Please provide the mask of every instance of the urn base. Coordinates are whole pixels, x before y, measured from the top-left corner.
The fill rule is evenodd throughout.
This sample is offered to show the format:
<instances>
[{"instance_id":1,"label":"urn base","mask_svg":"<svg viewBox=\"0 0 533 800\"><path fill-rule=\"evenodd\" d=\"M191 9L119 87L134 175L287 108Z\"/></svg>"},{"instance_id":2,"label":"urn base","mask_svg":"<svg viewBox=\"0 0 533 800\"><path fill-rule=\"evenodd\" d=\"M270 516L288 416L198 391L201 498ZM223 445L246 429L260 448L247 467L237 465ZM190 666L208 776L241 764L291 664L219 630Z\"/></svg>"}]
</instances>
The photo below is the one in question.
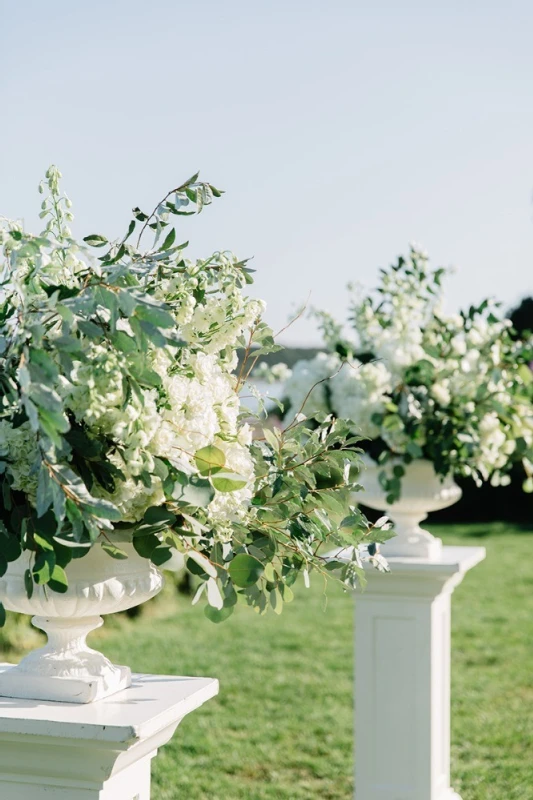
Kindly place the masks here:
<instances>
[{"instance_id":1,"label":"urn base","mask_svg":"<svg viewBox=\"0 0 533 800\"><path fill-rule=\"evenodd\" d=\"M0 673L0 695L13 698L81 704L97 701L131 687L131 671L129 667L115 665L101 653L88 647L85 640L88 633L103 624L102 618L98 616L75 619L47 618L37 616L32 619L33 624L46 632L48 636L48 642L44 647L32 652L18 664Z\"/></svg>"},{"instance_id":2,"label":"urn base","mask_svg":"<svg viewBox=\"0 0 533 800\"><path fill-rule=\"evenodd\" d=\"M87 675L82 678L66 677L42 677L38 675L30 675L19 670L17 665L3 671L0 677L0 696L20 699L59 702L73 704L85 704L100 700L130 687L132 682L130 667L113 665L113 673L105 676L93 676Z\"/></svg>"},{"instance_id":3,"label":"urn base","mask_svg":"<svg viewBox=\"0 0 533 800\"><path fill-rule=\"evenodd\" d=\"M380 546L380 551L385 558L398 557L417 558L437 561L442 553L442 540L434 536L427 531L420 527L419 523L428 516L422 513L403 513L392 508L387 508L386 511L394 522L396 536Z\"/></svg>"}]
</instances>

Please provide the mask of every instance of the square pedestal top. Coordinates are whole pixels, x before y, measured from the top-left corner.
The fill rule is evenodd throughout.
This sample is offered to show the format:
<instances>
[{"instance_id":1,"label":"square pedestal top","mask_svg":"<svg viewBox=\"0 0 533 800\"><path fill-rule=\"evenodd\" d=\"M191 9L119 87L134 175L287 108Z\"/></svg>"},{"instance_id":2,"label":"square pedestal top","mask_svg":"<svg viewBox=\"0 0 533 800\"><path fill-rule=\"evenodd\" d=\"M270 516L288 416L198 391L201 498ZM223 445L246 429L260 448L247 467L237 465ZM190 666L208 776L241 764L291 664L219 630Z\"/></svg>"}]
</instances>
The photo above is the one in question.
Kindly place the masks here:
<instances>
[{"instance_id":1,"label":"square pedestal top","mask_svg":"<svg viewBox=\"0 0 533 800\"><path fill-rule=\"evenodd\" d=\"M400 572L406 571L411 572L429 572L448 572L452 575L456 572L466 572L485 559L486 551L484 547L460 546L444 546L436 559L431 559L401 556L391 556L386 559L391 569Z\"/></svg>"},{"instance_id":2,"label":"square pedestal top","mask_svg":"<svg viewBox=\"0 0 533 800\"><path fill-rule=\"evenodd\" d=\"M131 687L99 701L83 705L15 699L0 696L0 734L29 735L121 743L126 744L151 737L178 721L218 693L219 685L217 679L136 674ZM0 663L0 670L5 670L13 665Z\"/></svg>"},{"instance_id":3,"label":"square pedestal top","mask_svg":"<svg viewBox=\"0 0 533 800\"><path fill-rule=\"evenodd\" d=\"M391 570L400 573L419 573L446 573L453 574L457 572L466 572L485 559L487 550L483 547L459 546L444 546L439 553L438 557L433 559L408 556L393 556L385 557ZM326 558L334 559L341 562L351 560L351 552L354 548L338 548L325 554ZM369 563L365 563L365 567L370 571L374 571L374 567Z\"/></svg>"}]
</instances>

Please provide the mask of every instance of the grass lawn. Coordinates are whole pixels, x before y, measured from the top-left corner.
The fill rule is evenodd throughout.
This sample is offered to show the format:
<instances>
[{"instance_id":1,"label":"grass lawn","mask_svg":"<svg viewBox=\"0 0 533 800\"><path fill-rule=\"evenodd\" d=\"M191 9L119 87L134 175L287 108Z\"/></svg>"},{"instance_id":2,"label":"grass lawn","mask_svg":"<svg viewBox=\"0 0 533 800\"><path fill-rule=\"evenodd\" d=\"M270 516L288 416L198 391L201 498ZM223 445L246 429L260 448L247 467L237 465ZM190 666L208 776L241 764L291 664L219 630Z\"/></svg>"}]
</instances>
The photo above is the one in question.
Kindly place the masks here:
<instances>
[{"instance_id":1,"label":"grass lawn","mask_svg":"<svg viewBox=\"0 0 533 800\"><path fill-rule=\"evenodd\" d=\"M109 626L96 643L109 657L138 671L219 677L221 694L182 722L172 742L161 750L154 764L153 800L349 800L352 796L352 600L331 584L326 603L318 580L308 593L302 588L280 618L272 614L261 619L244 607L226 622L215 627L185 598L179 598L174 608L163 603L153 605L139 620ZM452 782L464 800L531 800L533 793L533 537L525 531L500 524L432 529L450 544L481 544L487 547L487 561L468 574L453 598Z\"/></svg>"}]
</instances>

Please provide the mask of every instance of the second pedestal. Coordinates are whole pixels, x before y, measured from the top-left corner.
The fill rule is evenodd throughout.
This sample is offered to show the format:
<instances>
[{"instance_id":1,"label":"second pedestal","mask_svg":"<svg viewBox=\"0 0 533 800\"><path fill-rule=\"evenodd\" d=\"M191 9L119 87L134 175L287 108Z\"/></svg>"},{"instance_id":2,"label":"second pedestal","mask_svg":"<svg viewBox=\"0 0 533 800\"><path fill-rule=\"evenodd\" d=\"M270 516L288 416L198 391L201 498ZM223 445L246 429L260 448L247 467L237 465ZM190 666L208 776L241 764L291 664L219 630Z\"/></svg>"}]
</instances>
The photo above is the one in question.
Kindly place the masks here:
<instances>
[{"instance_id":1,"label":"second pedestal","mask_svg":"<svg viewBox=\"0 0 533 800\"><path fill-rule=\"evenodd\" d=\"M451 595L467 571L484 559L485 549L478 547L443 547L439 559L433 560L401 557L389 559L391 574L368 571L368 587L355 598L355 800L461 800L450 786L450 641Z\"/></svg>"}]
</instances>

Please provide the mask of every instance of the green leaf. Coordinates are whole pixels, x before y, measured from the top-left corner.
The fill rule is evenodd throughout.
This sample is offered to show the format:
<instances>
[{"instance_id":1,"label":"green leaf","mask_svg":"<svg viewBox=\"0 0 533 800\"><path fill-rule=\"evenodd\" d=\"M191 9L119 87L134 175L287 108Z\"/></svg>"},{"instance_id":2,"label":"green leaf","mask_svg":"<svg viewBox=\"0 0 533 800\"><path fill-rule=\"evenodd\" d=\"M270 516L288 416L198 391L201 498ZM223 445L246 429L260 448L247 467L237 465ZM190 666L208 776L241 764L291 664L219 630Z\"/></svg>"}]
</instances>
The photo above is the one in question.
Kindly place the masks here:
<instances>
[{"instance_id":1,"label":"green leaf","mask_svg":"<svg viewBox=\"0 0 533 800\"><path fill-rule=\"evenodd\" d=\"M36 503L37 516L42 517L51 505L53 498L50 485L51 481L47 467L42 463L39 472Z\"/></svg>"},{"instance_id":2,"label":"green leaf","mask_svg":"<svg viewBox=\"0 0 533 800\"><path fill-rule=\"evenodd\" d=\"M218 491L224 493L229 493L246 487L248 482L241 476L227 472L214 476L211 481L214 488Z\"/></svg>"},{"instance_id":3,"label":"green leaf","mask_svg":"<svg viewBox=\"0 0 533 800\"><path fill-rule=\"evenodd\" d=\"M157 566L162 566L171 559L173 554L171 548L165 545L160 545L152 551L150 558L153 563Z\"/></svg>"},{"instance_id":4,"label":"green leaf","mask_svg":"<svg viewBox=\"0 0 533 800\"><path fill-rule=\"evenodd\" d=\"M28 568L24 574L24 580L25 588L28 599L29 599L33 596L34 588L34 583L31 572Z\"/></svg>"},{"instance_id":5,"label":"green leaf","mask_svg":"<svg viewBox=\"0 0 533 800\"><path fill-rule=\"evenodd\" d=\"M33 535L34 542L38 545L41 550L46 551L54 551L54 547L52 543L47 539L36 532L34 532Z\"/></svg>"},{"instance_id":6,"label":"green leaf","mask_svg":"<svg viewBox=\"0 0 533 800\"><path fill-rule=\"evenodd\" d=\"M90 498L90 500L84 500L79 504L82 508L91 512L94 516L112 521L122 521L122 515L115 505L106 500L97 498Z\"/></svg>"},{"instance_id":7,"label":"green leaf","mask_svg":"<svg viewBox=\"0 0 533 800\"><path fill-rule=\"evenodd\" d=\"M209 605L213 607L218 610L222 609L224 605L224 601L217 582L214 578L210 578L207 582L207 597Z\"/></svg>"},{"instance_id":8,"label":"green leaf","mask_svg":"<svg viewBox=\"0 0 533 800\"><path fill-rule=\"evenodd\" d=\"M15 561L21 556L22 549L19 537L7 533L0 537L0 551L3 557L7 562L11 562Z\"/></svg>"},{"instance_id":9,"label":"green leaf","mask_svg":"<svg viewBox=\"0 0 533 800\"><path fill-rule=\"evenodd\" d=\"M262 431L266 441L272 448L276 453L279 451L281 443L280 439L276 432L265 427Z\"/></svg>"},{"instance_id":10,"label":"green leaf","mask_svg":"<svg viewBox=\"0 0 533 800\"><path fill-rule=\"evenodd\" d=\"M135 537L133 540L133 545L136 551L141 557L149 559L157 547L159 547L161 543L158 537L154 533L146 536Z\"/></svg>"},{"instance_id":11,"label":"green leaf","mask_svg":"<svg viewBox=\"0 0 533 800\"><path fill-rule=\"evenodd\" d=\"M48 583L50 589L58 593L63 593L67 592L68 588L68 579L65 572L63 568L56 564L53 569L50 579Z\"/></svg>"},{"instance_id":12,"label":"green leaf","mask_svg":"<svg viewBox=\"0 0 533 800\"><path fill-rule=\"evenodd\" d=\"M153 506L147 509L143 518L143 522L152 525L160 522L165 527L171 526L176 520L176 515L163 505L161 506Z\"/></svg>"},{"instance_id":13,"label":"green leaf","mask_svg":"<svg viewBox=\"0 0 533 800\"><path fill-rule=\"evenodd\" d=\"M234 610L234 606L226 606L219 610L210 605L206 605L204 608L204 613L207 618L211 621L215 623L219 623L224 621L229 618L232 614Z\"/></svg>"},{"instance_id":14,"label":"green leaf","mask_svg":"<svg viewBox=\"0 0 533 800\"><path fill-rule=\"evenodd\" d=\"M166 339L164 335L160 330L160 329L150 322L144 320L140 320L140 326L143 332L150 340L156 347L160 348L165 347L166 343Z\"/></svg>"},{"instance_id":15,"label":"green leaf","mask_svg":"<svg viewBox=\"0 0 533 800\"><path fill-rule=\"evenodd\" d=\"M124 255L126 251L124 244L121 244L118 249L116 253L112 258L108 259L109 254L108 254L100 259L108 265L112 265L116 263L121 260Z\"/></svg>"},{"instance_id":16,"label":"green leaf","mask_svg":"<svg viewBox=\"0 0 533 800\"><path fill-rule=\"evenodd\" d=\"M284 602L287 603L291 602L294 598L294 594L292 590L289 586L285 584L281 584L281 591L283 598Z\"/></svg>"},{"instance_id":17,"label":"green leaf","mask_svg":"<svg viewBox=\"0 0 533 800\"><path fill-rule=\"evenodd\" d=\"M110 542L102 542L101 546L104 551L111 557L119 560L123 560L129 558L126 552Z\"/></svg>"},{"instance_id":18,"label":"green leaf","mask_svg":"<svg viewBox=\"0 0 533 800\"><path fill-rule=\"evenodd\" d=\"M246 588L254 585L262 577L264 570L264 566L259 560L247 554L241 553L236 556L231 562L228 570L231 578L234 584L242 588Z\"/></svg>"},{"instance_id":19,"label":"green leaf","mask_svg":"<svg viewBox=\"0 0 533 800\"><path fill-rule=\"evenodd\" d=\"M153 324L154 326L164 328L175 327L176 324L174 319L170 313L163 308L154 305L144 304L138 304L134 315L140 319Z\"/></svg>"},{"instance_id":20,"label":"green leaf","mask_svg":"<svg viewBox=\"0 0 533 800\"><path fill-rule=\"evenodd\" d=\"M525 385L528 386L533 382L533 372L529 366L525 364L521 364L518 368L518 374Z\"/></svg>"},{"instance_id":21,"label":"green leaf","mask_svg":"<svg viewBox=\"0 0 533 800\"><path fill-rule=\"evenodd\" d=\"M42 552L37 555L33 569L33 576L35 583L40 585L47 584L52 576L52 574L56 565L56 558L54 552Z\"/></svg>"},{"instance_id":22,"label":"green leaf","mask_svg":"<svg viewBox=\"0 0 533 800\"><path fill-rule=\"evenodd\" d=\"M406 449L407 453L415 459L421 458L423 454L423 450L419 445L412 441L407 443Z\"/></svg>"},{"instance_id":23,"label":"green leaf","mask_svg":"<svg viewBox=\"0 0 533 800\"><path fill-rule=\"evenodd\" d=\"M110 338L115 347L125 353L130 353L136 350L136 345L134 339L123 331L116 331Z\"/></svg>"},{"instance_id":24,"label":"green leaf","mask_svg":"<svg viewBox=\"0 0 533 800\"><path fill-rule=\"evenodd\" d=\"M283 598L279 589L277 587L270 591L270 603L272 608L277 615L281 614L283 609Z\"/></svg>"},{"instance_id":25,"label":"green leaf","mask_svg":"<svg viewBox=\"0 0 533 800\"><path fill-rule=\"evenodd\" d=\"M176 238L176 232L174 227L167 235L163 243L159 249L165 251L172 247Z\"/></svg>"},{"instance_id":26,"label":"green leaf","mask_svg":"<svg viewBox=\"0 0 533 800\"><path fill-rule=\"evenodd\" d=\"M0 627L4 627L6 620L6 613L4 605L0 601Z\"/></svg>"},{"instance_id":27,"label":"green leaf","mask_svg":"<svg viewBox=\"0 0 533 800\"><path fill-rule=\"evenodd\" d=\"M176 485L173 495L176 500L201 508L207 507L213 498L215 493L211 483L207 480L193 475L185 485Z\"/></svg>"},{"instance_id":28,"label":"green leaf","mask_svg":"<svg viewBox=\"0 0 533 800\"><path fill-rule=\"evenodd\" d=\"M201 476L208 476L220 471L225 466L225 456L224 452L212 444L198 450L195 455L195 463Z\"/></svg>"},{"instance_id":29,"label":"green leaf","mask_svg":"<svg viewBox=\"0 0 533 800\"><path fill-rule=\"evenodd\" d=\"M104 237L97 234L93 234L83 238L83 241L90 246L95 247L100 247L104 246L108 244L108 240Z\"/></svg>"},{"instance_id":30,"label":"green leaf","mask_svg":"<svg viewBox=\"0 0 533 800\"><path fill-rule=\"evenodd\" d=\"M207 575L213 578L217 578L217 570L215 566L209 561L209 559L202 554L198 552L190 549L187 553L188 558L195 562Z\"/></svg>"},{"instance_id":31,"label":"green leaf","mask_svg":"<svg viewBox=\"0 0 533 800\"><path fill-rule=\"evenodd\" d=\"M103 331L101 327L95 323L90 320L78 320L77 326L80 331L85 335L91 338L101 338L103 335Z\"/></svg>"}]
</instances>

